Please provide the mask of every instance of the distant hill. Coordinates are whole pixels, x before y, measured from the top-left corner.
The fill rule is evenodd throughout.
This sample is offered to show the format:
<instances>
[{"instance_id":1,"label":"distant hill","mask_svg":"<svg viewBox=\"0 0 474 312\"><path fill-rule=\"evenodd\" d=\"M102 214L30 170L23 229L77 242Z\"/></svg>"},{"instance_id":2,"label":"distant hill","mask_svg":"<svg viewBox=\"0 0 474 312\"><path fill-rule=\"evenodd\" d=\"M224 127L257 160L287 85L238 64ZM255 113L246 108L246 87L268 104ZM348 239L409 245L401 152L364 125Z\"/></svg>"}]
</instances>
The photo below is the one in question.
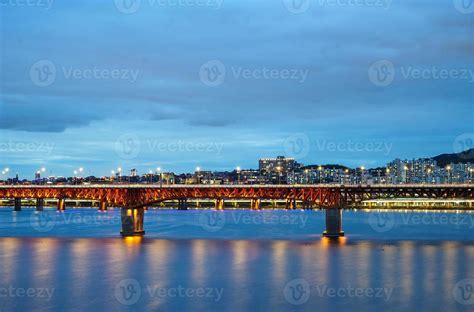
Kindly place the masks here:
<instances>
[{"instance_id":1,"label":"distant hill","mask_svg":"<svg viewBox=\"0 0 474 312\"><path fill-rule=\"evenodd\" d=\"M433 157L433 159L437 161L438 166L443 167L451 163L474 163L474 148L473 148L460 153L447 154L443 154Z\"/></svg>"}]
</instances>

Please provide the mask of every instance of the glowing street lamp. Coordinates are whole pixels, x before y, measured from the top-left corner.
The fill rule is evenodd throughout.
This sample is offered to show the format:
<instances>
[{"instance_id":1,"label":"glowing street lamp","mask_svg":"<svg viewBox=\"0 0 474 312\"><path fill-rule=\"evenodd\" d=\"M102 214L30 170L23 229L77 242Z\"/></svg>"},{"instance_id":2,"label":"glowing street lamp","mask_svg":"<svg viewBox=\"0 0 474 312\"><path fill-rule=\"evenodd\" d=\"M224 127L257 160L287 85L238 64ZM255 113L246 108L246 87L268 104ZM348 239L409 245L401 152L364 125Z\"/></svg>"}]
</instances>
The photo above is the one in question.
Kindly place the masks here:
<instances>
[{"instance_id":1,"label":"glowing street lamp","mask_svg":"<svg viewBox=\"0 0 474 312\"><path fill-rule=\"evenodd\" d=\"M240 179L241 167L239 166L237 166L236 169L238 179L237 183L238 182L239 185L240 183Z\"/></svg>"}]
</instances>

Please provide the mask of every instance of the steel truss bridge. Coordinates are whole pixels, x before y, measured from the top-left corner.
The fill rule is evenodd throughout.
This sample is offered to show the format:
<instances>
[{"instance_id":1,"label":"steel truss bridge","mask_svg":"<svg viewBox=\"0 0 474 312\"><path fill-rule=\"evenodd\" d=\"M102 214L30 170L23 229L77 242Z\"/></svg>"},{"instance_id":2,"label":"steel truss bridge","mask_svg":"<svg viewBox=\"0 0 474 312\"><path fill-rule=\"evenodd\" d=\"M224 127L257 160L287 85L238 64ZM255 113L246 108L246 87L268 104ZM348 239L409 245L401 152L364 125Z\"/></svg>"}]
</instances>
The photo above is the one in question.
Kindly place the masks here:
<instances>
[{"instance_id":1,"label":"steel truss bridge","mask_svg":"<svg viewBox=\"0 0 474 312\"><path fill-rule=\"evenodd\" d=\"M326 230L323 234L327 236L340 236L344 234L342 230L342 207L358 206L364 200L404 198L452 200L474 200L473 184L427 185L329 185L322 184L316 185L202 185L115 184L111 185L0 185L0 199L15 199L15 211L21 211L21 199L37 199L36 209L42 212L45 199L58 199L57 208L60 212L66 208L65 199L100 201L99 210L107 210L107 206L122 207L122 236L143 235L144 211L147 206L170 200L178 200L178 207L182 210L187 209L187 199L210 199L215 200L215 209L224 210L224 200L236 200L245 199L251 201L251 209L256 210L260 209L260 200L286 200L286 208L295 210L297 201L303 203L303 207L318 207L326 210Z\"/></svg>"}]
</instances>

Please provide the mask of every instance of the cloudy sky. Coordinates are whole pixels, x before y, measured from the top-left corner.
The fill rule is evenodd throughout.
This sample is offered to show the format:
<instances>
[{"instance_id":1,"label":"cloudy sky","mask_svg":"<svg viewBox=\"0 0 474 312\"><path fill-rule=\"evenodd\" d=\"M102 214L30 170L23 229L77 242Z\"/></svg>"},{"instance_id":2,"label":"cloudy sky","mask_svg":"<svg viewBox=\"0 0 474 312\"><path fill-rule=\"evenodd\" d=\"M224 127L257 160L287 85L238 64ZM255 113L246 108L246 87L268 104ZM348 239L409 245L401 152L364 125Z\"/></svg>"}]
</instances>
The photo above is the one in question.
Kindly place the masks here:
<instances>
[{"instance_id":1,"label":"cloudy sky","mask_svg":"<svg viewBox=\"0 0 474 312\"><path fill-rule=\"evenodd\" d=\"M31 178L34 171L43 166L53 175L69 175L81 165L90 174L103 175L120 166L127 170L135 166L142 173L159 166L167 171L191 171L197 166L207 169L255 168L259 157L292 156L305 164L337 163L353 166L379 166L393 159L431 156L472 146L474 138L474 5L462 1L402 0L263 0L173 0L60 1L42 0L29 6L18 0L10 0L0 3L0 54L0 167L10 167L22 177Z\"/></svg>"}]
</instances>

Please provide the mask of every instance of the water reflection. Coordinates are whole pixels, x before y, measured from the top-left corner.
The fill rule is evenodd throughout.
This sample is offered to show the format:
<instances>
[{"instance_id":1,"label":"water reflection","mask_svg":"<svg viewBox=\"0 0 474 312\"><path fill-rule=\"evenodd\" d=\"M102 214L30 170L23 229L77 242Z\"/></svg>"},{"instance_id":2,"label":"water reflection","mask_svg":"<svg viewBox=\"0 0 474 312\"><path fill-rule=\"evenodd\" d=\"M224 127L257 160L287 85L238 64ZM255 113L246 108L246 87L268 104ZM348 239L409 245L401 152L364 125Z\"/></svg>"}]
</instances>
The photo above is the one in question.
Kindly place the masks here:
<instances>
[{"instance_id":1,"label":"water reflection","mask_svg":"<svg viewBox=\"0 0 474 312\"><path fill-rule=\"evenodd\" d=\"M142 238L118 239L1 238L0 243L0 289L15 288L43 288L54 289L54 294L50 301L45 298L11 297L3 298L0 306L2 310L20 310L29 309L44 310L57 308L107 310L136 310L145 308L170 310L195 309L251 310L256 308L274 310L296 308L284 296L285 285L293 279L302 278L310 284L310 296L307 302L297 306L301 310L330 309L351 310L351 303L357 303L359 308L422 310L460 310L470 308L455 301L453 295L453 287L461 279L473 277L474 245L470 243L406 241L369 241L344 238L333 240L324 238L313 242L225 240L158 240ZM323 291L329 288L386 289L391 291L391 298L354 297L344 296L332 297ZM114 291L117 284L126 279L134 279L139 282L141 293L139 300L129 307L118 300ZM219 299L212 297L158 295L153 289L224 289Z\"/></svg>"}]
</instances>

